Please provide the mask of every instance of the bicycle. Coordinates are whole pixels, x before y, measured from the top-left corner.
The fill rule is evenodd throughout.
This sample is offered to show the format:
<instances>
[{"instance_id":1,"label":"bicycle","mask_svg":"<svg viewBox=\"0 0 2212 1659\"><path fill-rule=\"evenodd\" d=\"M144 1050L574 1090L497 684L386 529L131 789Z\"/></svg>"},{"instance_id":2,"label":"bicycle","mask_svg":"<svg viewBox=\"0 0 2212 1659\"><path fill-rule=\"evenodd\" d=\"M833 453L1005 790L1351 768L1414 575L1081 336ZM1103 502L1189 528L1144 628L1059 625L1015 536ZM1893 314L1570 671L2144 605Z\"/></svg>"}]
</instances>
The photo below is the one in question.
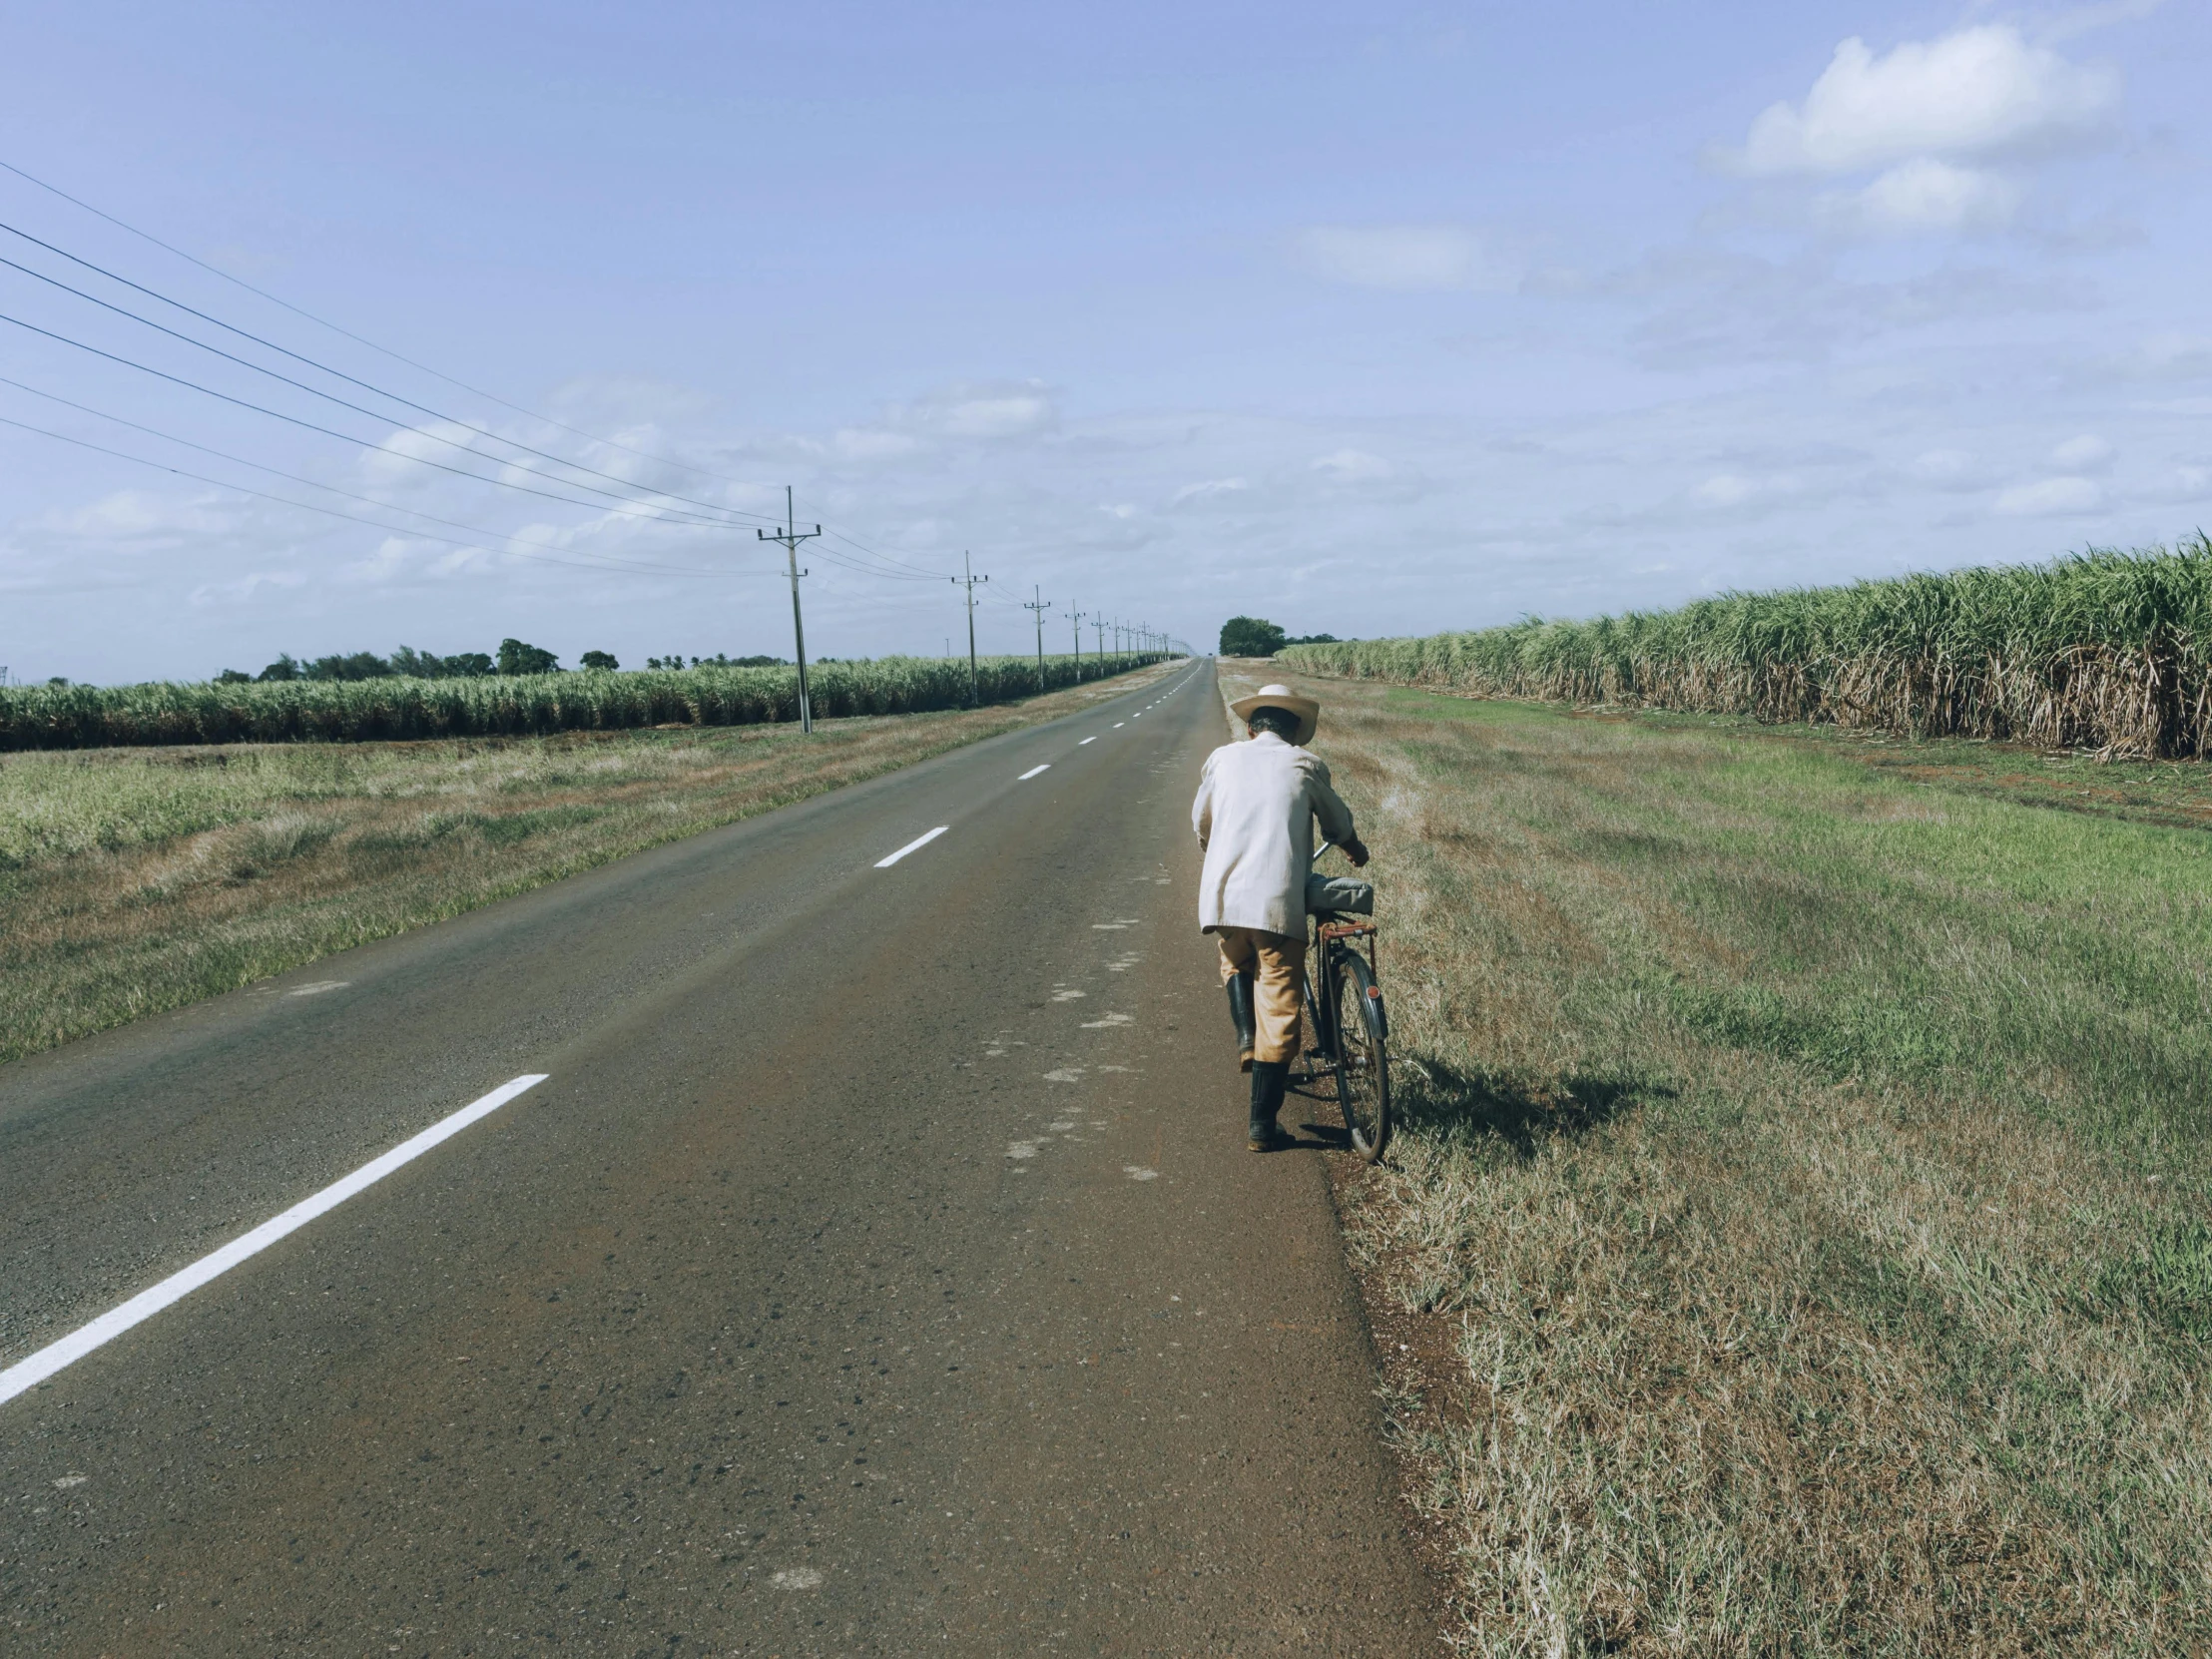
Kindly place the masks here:
<instances>
[{"instance_id":1,"label":"bicycle","mask_svg":"<svg viewBox=\"0 0 2212 1659\"><path fill-rule=\"evenodd\" d=\"M1308 1053L1306 1083L1317 1081L1323 1062L1334 1072L1341 1111L1352 1147L1371 1165L1380 1162L1391 1130L1386 1010L1374 961L1379 949L1379 930L1372 920L1348 917L1343 911L1312 911L1313 934L1304 986L1305 1007L1316 1044ZM1315 855L1316 863L1333 843L1327 843Z\"/></svg>"}]
</instances>

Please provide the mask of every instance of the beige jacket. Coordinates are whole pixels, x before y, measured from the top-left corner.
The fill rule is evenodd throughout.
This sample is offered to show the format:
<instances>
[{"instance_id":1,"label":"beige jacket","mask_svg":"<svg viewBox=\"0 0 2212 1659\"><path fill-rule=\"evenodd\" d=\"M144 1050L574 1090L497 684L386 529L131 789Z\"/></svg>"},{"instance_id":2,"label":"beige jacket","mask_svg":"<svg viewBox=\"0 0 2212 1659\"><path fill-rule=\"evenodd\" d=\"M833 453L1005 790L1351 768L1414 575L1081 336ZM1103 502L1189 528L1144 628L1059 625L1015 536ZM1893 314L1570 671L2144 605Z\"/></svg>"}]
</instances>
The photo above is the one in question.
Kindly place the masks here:
<instances>
[{"instance_id":1,"label":"beige jacket","mask_svg":"<svg viewBox=\"0 0 2212 1659\"><path fill-rule=\"evenodd\" d=\"M1328 766L1311 753L1265 731L1253 739L1220 747L1208 757L1193 809L1193 825L1205 852L1198 910L1202 932L1230 925L1303 936L1306 926L1305 889L1314 854L1313 826L1317 818L1328 840L1340 843L1354 835L1353 815L1333 790Z\"/></svg>"}]
</instances>

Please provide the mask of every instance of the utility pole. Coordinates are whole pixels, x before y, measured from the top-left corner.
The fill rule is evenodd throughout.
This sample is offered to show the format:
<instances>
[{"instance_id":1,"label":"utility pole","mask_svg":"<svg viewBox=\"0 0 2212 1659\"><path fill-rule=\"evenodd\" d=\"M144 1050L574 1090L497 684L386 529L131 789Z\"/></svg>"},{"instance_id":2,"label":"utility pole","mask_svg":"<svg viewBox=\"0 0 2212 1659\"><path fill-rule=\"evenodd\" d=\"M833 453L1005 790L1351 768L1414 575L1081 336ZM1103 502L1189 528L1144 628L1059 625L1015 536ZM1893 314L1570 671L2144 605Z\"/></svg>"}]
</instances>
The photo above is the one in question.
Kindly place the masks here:
<instances>
[{"instance_id":1,"label":"utility pole","mask_svg":"<svg viewBox=\"0 0 2212 1659\"><path fill-rule=\"evenodd\" d=\"M1104 650L1103 635L1107 624L1094 612L1093 617L1098 656L1104 658Z\"/></svg>"},{"instance_id":2,"label":"utility pole","mask_svg":"<svg viewBox=\"0 0 2212 1659\"><path fill-rule=\"evenodd\" d=\"M822 535L822 526L818 523L811 532L797 533L793 515L793 490L787 485L787 523L785 531L773 534L765 530L756 530L759 540L779 543L787 549L794 615L800 715L803 732L811 734L812 728L800 588L800 578L807 574L796 565L796 550L799 544Z\"/></svg>"},{"instance_id":3,"label":"utility pole","mask_svg":"<svg viewBox=\"0 0 2212 1659\"><path fill-rule=\"evenodd\" d=\"M1076 683L1081 684L1080 655L1080 624L1087 614L1071 608L1070 612L1062 613L1065 619L1070 620L1073 643L1073 653Z\"/></svg>"},{"instance_id":4,"label":"utility pole","mask_svg":"<svg viewBox=\"0 0 2212 1659\"><path fill-rule=\"evenodd\" d=\"M987 582L988 576L977 577L973 574L968 552L963 550L963 577L947 579L958 585L964 585L969 640L970 680L970 706L979 705L974 617L973 587L980 582Z\"/></svg>"},{"instance_id":5,"label":"utility pole","mask_svg":"<svg viewBox=\"0 0 2212 1659\"><path fill-rule=\"evenodd\" d=\"M1047 690L1042 639L1042 622L1052 602L1041 600L1041 586L1033 583L1033 593L1040 596L1032 602L1025 602L1023 608L1032 609L1036 626L1038 686L1040 694Z\"/></svg>"}]
</instances>

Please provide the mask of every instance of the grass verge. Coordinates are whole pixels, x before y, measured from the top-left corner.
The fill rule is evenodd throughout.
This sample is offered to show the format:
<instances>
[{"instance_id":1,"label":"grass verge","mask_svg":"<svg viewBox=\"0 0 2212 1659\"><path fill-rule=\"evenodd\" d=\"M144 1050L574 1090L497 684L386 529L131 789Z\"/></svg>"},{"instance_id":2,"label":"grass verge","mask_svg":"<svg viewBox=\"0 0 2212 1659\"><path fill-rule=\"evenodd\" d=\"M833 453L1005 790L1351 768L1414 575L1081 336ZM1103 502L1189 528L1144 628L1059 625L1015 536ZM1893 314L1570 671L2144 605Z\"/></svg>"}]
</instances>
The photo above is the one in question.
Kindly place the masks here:
<instances>
[{"instance_id":1,"label":"grass verge","mask_svg":"<svg viewBox=\"0 0 2212 1659\"><path fill-rule=\"evenodd\" d=\"M1166 666L1006 705L967 711L822 721L811 739L786 725L369 744L118 749L0 755L0 1061L249 984L345 948L438 920L645 848L805 799L1002 732L1056 718L1166 674Z\"/></svg>"},{"instance_id":2,"label":"grass verge","mask_svg":"<svg viewBox=\"0 0 2212 1659\"><path fill-rule=\"evenodd\" d=\"M1583 719L1563 710L1321 681L1323 753L1374 847L1404 1131L1387 1168L1338 1170L1349 1244L1372 1300L1412 1503L1452 1561L1466 1650L1483 1654L2171 1653L2212 1645L2212 1191L2205 1156L2212 1017L2212 783L2197 769L2060 762L1958 742L1903 746L1678 718Z\"/></svg>"}]
</instances>

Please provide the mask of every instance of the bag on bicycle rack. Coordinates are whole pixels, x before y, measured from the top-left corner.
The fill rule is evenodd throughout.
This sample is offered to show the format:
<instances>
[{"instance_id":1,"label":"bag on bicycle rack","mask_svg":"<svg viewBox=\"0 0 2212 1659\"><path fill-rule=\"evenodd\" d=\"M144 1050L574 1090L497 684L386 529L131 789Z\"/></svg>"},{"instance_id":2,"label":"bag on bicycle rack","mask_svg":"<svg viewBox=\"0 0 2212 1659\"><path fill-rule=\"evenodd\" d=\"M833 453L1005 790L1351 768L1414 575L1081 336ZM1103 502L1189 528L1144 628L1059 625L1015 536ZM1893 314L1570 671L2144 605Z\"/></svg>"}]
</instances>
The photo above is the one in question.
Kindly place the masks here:
<instances>
[{"instance_id":1,"label":"bag on bicycle rack","mask_svg":"<svg viewBox=\"0 0 2212 1659\"><path fill-rule=\"evenodd\" d=\"M1309 875L1305 892L1306 908L1309 913L1333 912L1366 915L1374 913L1375 886L1367 880L1348 876L1326 876L1318 873Z\"/></svg>"}]
</instances>

